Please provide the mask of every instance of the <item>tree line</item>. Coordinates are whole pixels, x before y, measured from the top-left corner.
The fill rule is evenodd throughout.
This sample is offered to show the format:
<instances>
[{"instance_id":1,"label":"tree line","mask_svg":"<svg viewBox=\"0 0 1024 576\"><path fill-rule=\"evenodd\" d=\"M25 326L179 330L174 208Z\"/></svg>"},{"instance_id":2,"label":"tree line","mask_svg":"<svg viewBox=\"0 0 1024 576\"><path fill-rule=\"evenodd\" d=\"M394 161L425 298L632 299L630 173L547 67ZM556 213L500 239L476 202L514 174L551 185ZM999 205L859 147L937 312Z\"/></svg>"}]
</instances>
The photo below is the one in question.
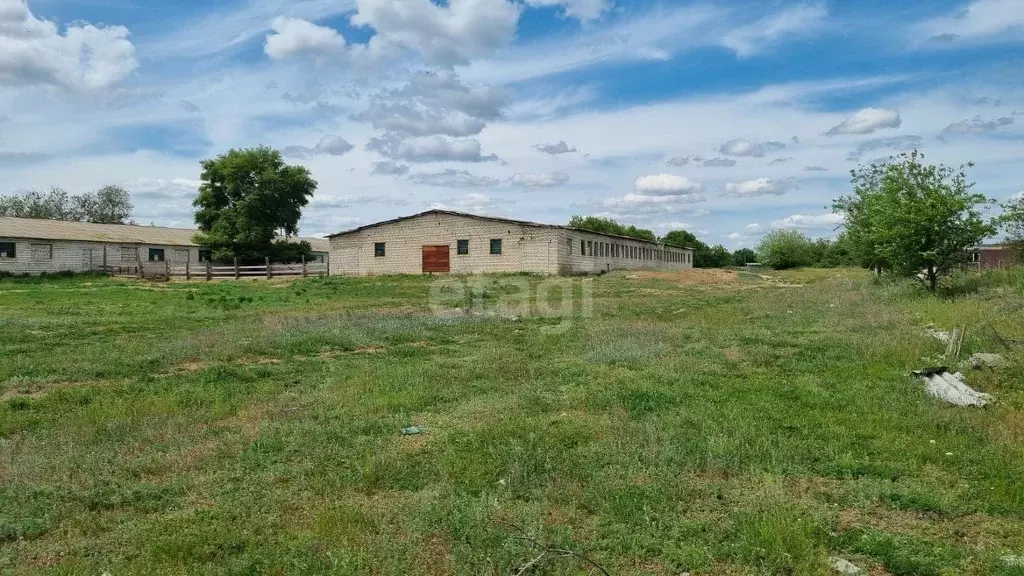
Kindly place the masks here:
<instances>
[{"instance_id":1,"label":"tree line","mask_svg":"<svg viewBox=\"0 0 1024 576\"><path fill-rule=\"evenodd\" d=\"M706 268L743 265L754 261L773 268L860 266L895 276L917 277L933 292L940 279L965 263L968 249L1001 232L1005 235L1004 241L1024 252L1024 193L1001 205L1001 214L989 217L985 213L997 203L972 189L976 185L967 178L966 170L974 166L972 162L958 167L926 164L922 153L916 150L851 170L852 192L833 201L832 210L845 218L837 238L811 239L798 230L774 230L765 235L755 249L742 248L731 253L722 245L709 246L687 230L673 230L659 238L651 231L622 225L608 218L574 216L570 226L694 248L694 267Z\"/></svg>"},{"instance_id":2,"label":"tree line","mask_svg":"<svg viewBox=\"0 0 1024 576\"><path fill-rule=\"evenodd\" d=\"M110 185L102 187L98 190L78 195L70 195L61 188L53 187L47 192L35 191L7 196L0 196L0 216L43 219L110 224L130 224L134 207L131 201L130 194L124 187Z\"/></svg>"}]
</instances>

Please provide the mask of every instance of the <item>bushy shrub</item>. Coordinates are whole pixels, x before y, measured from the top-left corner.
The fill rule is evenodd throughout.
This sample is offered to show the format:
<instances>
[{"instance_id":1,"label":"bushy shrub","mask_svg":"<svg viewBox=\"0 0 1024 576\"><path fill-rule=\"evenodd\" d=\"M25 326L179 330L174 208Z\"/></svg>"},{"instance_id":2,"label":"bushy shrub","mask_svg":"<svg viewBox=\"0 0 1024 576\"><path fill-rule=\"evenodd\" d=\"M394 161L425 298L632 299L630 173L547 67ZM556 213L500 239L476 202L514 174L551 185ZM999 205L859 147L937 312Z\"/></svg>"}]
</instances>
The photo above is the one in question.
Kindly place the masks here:
<instances>
[{"instance_id":1,"label":"bushy shrub","mask_svg":"<svg viewBox=\"0 0 1024 576\"><path fill-rule=\"evenodd\" d=\"M784 269L808 266L814 264L814 244L807 236L797 230L773 230L764 236L757 248L757 252L760 263L775 269Z\"/></svg>"}]
</instances>

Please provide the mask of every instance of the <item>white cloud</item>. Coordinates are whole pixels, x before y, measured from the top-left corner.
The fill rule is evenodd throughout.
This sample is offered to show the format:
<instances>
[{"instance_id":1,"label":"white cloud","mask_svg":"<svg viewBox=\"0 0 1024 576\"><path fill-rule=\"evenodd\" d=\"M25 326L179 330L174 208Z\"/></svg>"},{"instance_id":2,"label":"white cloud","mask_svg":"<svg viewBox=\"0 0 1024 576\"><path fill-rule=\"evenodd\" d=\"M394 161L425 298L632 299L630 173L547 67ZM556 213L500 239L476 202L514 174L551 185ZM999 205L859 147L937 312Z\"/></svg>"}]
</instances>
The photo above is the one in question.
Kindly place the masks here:
<instances>
[{"instance_id":1,"label":"white cloud","mask_svg":"<svg viewBox=\"0 0 1024 576\"><path fill-rule=\"evenodd\" d=\"M951 14L925 21L913 27L920 40L931 40L933 46L953 44L1010 41L1020 42L1024 37L1024 0L977 0L968 4L966 8L958 10Z\"/></svg>"},{"instance_id":2,"label":"white cloud","mask_svg":"<svg viewBox=\"0 0 1024 576\"><path fill-rule=\"evenodd\" d=\"M752 56L774 44L811 33L821 28L827 16L826 11L819 5L806 5L795 7L767 17L729 32L721 40L722 45L732 50L740 57Z\"/></svg>"},{"instance_id":3,"label":"white cloud","mask_svg":"<svg viewBox=\"0 0 1024 576\"><path fill-rule=\"evenodd\" d=\"M398 49L410 50L419 54L428 64L451 65L467 64L473 59L488 55L509 43L515 34L520 12L520 5L504 0L450 0L445 7L428 0L356 0L357 11L350 19L353 26L370 26L377 32L363 49L372 56L388 55Z\"/></svg>"},{"instance_id":4,"label":"white cloud","mask_svg":"<svg viewBox=\"0 0 1024 576\"><path fill-rule=\"evenodd\" d=\"M376 128L408 136L444 135L458 137L472 136L480 133L488 121L501 118L509 97L504 90L487 87L469 87L463 84L454 72L442 70L437 72L424 72L415 74L406 85L398 89L384 92L375 98L366 110L354 116L354 120L368 122Z\"/></svg>"},{"instance_id":5,"label":"white cloud","mask_svg":"<svg viewBox=\"0 0 1024 576\"><path fill-rule=\"evenodd\" d=\"M630 193L621 197L615 198L611 198L605 201L605 206L613 208L633 208L649 206L665 206L696 203L706 201L702 195L694 193L671 195L650 195L634 193Z\"/></svg>"},{"instance_id":6,"label":"white cloud","mask_svg":"<svg viewBox=\"0 0 1024 576\"><path fill-rule=\"evenodd\" d=\"M829 172L828 168L818 165L810 165L812 166L807 166L803 168L803 172Z\"/></svg>"},{"instance_id":7,"label":"white cloud","mask_svg":"<svg viewBox=\"0 0 1024 576\"><path fill-rule=\"evenodd\" d=\"M299 145L293 145L284 147L281 151L283 156L290 157L309 158L321 155L341 156L353 149L353 145L345 140L339 137L331 135L324 136L313 148Z\"/></svg>"},{"instance_id":8,"label":"white cloud","mask_svg":"<svg viewBox=\"0 0 1024 576\"><path fill-rule=\"evenodd\" d=\"M847 160L856 161L860 161L867 152L884 149L899 151L904 151L913 149L923 144L923 138L916 135L906 135L886 138L879 138L868 140L862 143L854 150L847 154Z\"/></svg>"},{"instance_id":9,"label":"white cloud","mask_svg":"<svg viewBox=\"0 0 1024 576\"><path fill-rule=\"evenodd\" d=\"M567 183L570 179L568 175L562 172L554 172L550 173L516 173L509 179L509 183L513 186L527 188L541 188L558 186Z\"/></svg>"},{"instance_id":10,"label":"white cloud","mask_svg":"<svg viewBox=\"0 0 1024 576\"><path fill-rule=\"evenodd\" d=\"M479 188L492 187L500 184L500 180L488 177L475 175L465 170L446 169L441 172L433 173L419 173L410 175L409 180L418 184L451 188Z\"/></svg>"},{"instance_id":11,"label":"white cloud","mask_svg":"<svg viewBox=\"0 0 1024 576\"><path fill-rule=\"evenodd\" d=\"M671 166L681 167L689 165L692 161L694 165L702 167L731 167L735 166L737 162L731 159L722 157L706 158L699 155L691 155L689 156L682 156L670 158L666 163Z\"/></svg>"},{"instance_id":12,"label":"white cloud","mask_svg":"<svg viewBox=\"0 0 1024 576\"><path fill-rule=\"evenodd\" d=\"M401 176L407 174L410 168L406 165L400 164L396 162L386 160L373 163L373 167L372 174L381 175L386 175Z\"/></svg>"},{"instance_id":13,"label":"white cloud","mask_svg":"<svg viewBox=\"0 0 1024 576\"><path fill-rule=\"evenodd\" d=\"M762 232L762 227L757 223L753 223L748 225L744 228L748 234L756 234Z\"/></svg>"},{"instance_id":14,"label":"white cloud","mask_svg":"<svg viewBox=\"0 0 1024 576\"><path fill-rule=\"evenodd\" d=\"M872 133L884 128L898 128L903 123L898 110L870 108L861 109L845 120L827 131L825 135L829 136L851 134L863 135Z\"/></svg>"},{"instance_id":15,"label":"white cloud","mask_svg":"<svg viewBox=\"0 0 1024 576\"><path fill-rule=\"evenodd\" d=\"M371 138L367 145L367 149L377 152L389 159L411 162L486 162L500 160L495 154L484 156L479 141L473 138L459 139L451 139L440 136L434 136L418 138L403 138L394 134L387 134L382 137Z\"/></svg>"},{"instance_id":16,"label":"white cloud","mask_svg":"<svg viewBox=\"0 0 1024 576\"><path fill-rule=\"evenodd\" d=\"M138 67L134 45L128 40L129 30L122 26L96 26L85 23L77 23L67 28L64 34L60 34L54 22L38 19L30 11L25 0L0 0L0 85L51 85L76 90L92 90L109 88L119 83Z\"/></svg>"},{"instance_id":17,"label":"white cloud","mask_svg":"<svg viewBox=\"0 0 1024 576\"><path fill-rule=\"evenodd\" d=\"M693 181L683 176L679 176L668 174L657 174L644 176L637 178L634 184L635 191L639 194L654 196L671 196L695 193L699 193L704 188L701 184Z\"/></svg>"},{"instance_id":18,"label":"white cloud","mask_svg":"<svg viewBox=\"0 0 1024 576\"><path fill-rule=\"evenodd\" d=\"M471 212L472 213L494 213L500 211L499 206L504 201L479 193L469 193L462 197L444 200L440 202L434 202L429 204L429 208L436 209Z\"/></svg>"},{"instance_id":19,"label":"white cloud","mask_svg":"<svg viewBox=\"0 0 1024 576\"><path fill-rule=\"evenodd\" d=\"M756 179L736 183L731 182L725 183L723 196L736 197L753 197L769 195L782 195L798 187L792 179L774 180L767 178L758 178Z\"/></svg>"},{"instance_id":20,"label":"white cloud","mask_svg":"<svg viewBox=\"0 0 1024 576\"><path fill-rule=\"evenodd\" d=\"M992 132L1002 127L1014 124L1015 120L1011 117L1001 117L990 120L983 120L981 116L974 116L973 118L953 123L944 128L943 133L948 134L980 134Z\"/></svg>"},{"instance_id":21,"label":"white cloud","mask_svg":"<svg viewBox=\"0 0 1024 576\"><path fill-rule=\"evenodd\" d=\"M526 5L537 7L543 7L556 6L560 7L565 16L579 19L583 21L592 20L600 18L603 13L611 8L611 0L526 0Z\"/></svg>"},{"instance_id":22,"label":"white cloud","mask_svg":"<svg viewBox=\"0 0 1024 576\"><path fill-rule=\"evenodd\" d=\"M833 229L844 223L844 218L842 214L828 213L829 214L811 215L792 215L772 222L771 227L777 229Z\"/></svg>"},{"instance_id":23,"label":"white cloud","mask_svg":"<svg viewBox=\"0 0 1024 576\"><path fill-rule=\"evenodd\" d=\"M264 51L271 59L278 60L285 59L305 54L311 54L317 56L337 56L344 53L346 43L344 37L334 29L317 25L302 19L281 16L275 19L272 24L273 33L266 35Z\"/></svg>"},{"instance_id":24,"label":"white cloud","mask_svg":"<svg viewBox=\"0 0 1024 576\"><path fill-rule=\"evenodd\" d=\"M573 152L577 152L577 149L568 145L565 141L558 141L557 143L543 144L535 144L534 148L544 153L551 155L559 155Z\"/></svg>"},{"instance_id":25,"label":"white cloud","mask_svg":"<svg viewBox=\"0 0 1024 576\"><path fill-rule=\"evenodd\" d=\"M775 141L761 142L754 142L744 139L733 139L720 146L719 151L726 156L745 157L763 157L765 154L781 150L785 148L785 144Z\"/></svg>"}]
</instances>

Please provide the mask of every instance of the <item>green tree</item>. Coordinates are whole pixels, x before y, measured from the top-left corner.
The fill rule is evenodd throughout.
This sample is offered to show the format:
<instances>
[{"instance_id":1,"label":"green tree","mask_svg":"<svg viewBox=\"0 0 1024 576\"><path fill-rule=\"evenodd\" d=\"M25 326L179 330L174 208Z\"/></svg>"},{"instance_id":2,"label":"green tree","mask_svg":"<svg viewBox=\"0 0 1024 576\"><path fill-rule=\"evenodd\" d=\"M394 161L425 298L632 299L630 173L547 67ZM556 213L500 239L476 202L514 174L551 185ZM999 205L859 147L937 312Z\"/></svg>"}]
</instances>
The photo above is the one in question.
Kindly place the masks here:
<instances>
[{"instance_id":1,"label":"green tree","mask_svg":"<svg viewBox=\"0 0 1024 576\"><path fill-rule=\"evenodd\" d=\"M744 266L748 263L757 262L757 255L752 249L746 248L742 248L733 252L732 257L732 265L737 266Z\"/></svg>"},{"instance_id":2,"label":"green tree","mask_svg":"<svg viewBox=\"0 0 1024 576\"><path fill-rule=\"evenodd\" d=\"M657 241L656 235L650 230L638 228L632 225L627 226L619 223L613 219L605 217L574 215L570 220L568 226L574 228L602 233L629 237L652 241Z\"/></svg>"},{"instance_id":3,"label":"green tree","mask_svg":"<svg viewBox=\"0 0 1024 576\"><path fill-rule=\"evenodd\" d=\"M990 202L983 194L971 192L975 183L967 181L966 168L973 167L973 162L957 168L924 164L924 155L916 151L892 157L888 162L874 163L851 171L854 189L852 194L836 199L833 209L845 216L845 229L859 259L869 261L872 266L888 269L901 276L915 277L921 274L929 290L934 291L941 277L963 262L966 249L994 233L996 228L982 217L981 208Z\"/></svg>"},{"instance_id":4,"label":"green tree","mask_svg":"<svg viewBox=\"0 0 1024 576\"><path fill-rule=\"evenodd\" d=\"M279 151L263 146L255 148L238 150L234 149L213 159L203 160L199 193L193 203L196 208L195 221L200 231L196 236L197 243L210 247L213 259L224 260L236 258L246 261L258 260L274 254L274 241L280 236L290 237L297 234L302 208L307 205L317 186L306 167L286 165Z\"/></svg>"},{"instance_id":5,"label":"green tree","mask_svg":"<svg viewBox=\"0 0 1024 576\"><path fill-rule=\"evenodd\" d=\"M101 188L91 195L84 195L82 210L86 215L86 220L93 223L122 224L130 223L134 208L129 191L122 187L113 185L109 185Z\"/></svg>"},{"instance_id":6,"label":"green tree","mask_svg":"<svg viewBox=\"0 0 1024 576\"><path fill-rule=\"evenodd\" d=\"M1016 196L1001 206L1003 210L1003 214L996 218L995 222L1001 231L1005 234L1007 242L1018 245L1018 247L1024 247L1024 192Z\"/></svg>"},{"instance_id":7,"label":"green tree","mask_svg":"<svg viewBox=\"0 0 1024 576\"><path fill-rule=\"evenodd\" d=\"M795 230L773 230L763 237L757 248L758 262L775 269L784 269L809 266L814 263L814 243L804 234Z\"/></svg>"},{"instance_id":8,"label":"green tree","mask_svg":"<svg viewBox=\"0 0 1024 576\"><path fill-rule=\"evenodd\" d=\"M724 246L719 244L707 249L702 258L702 267L709 268L723 268L732 264L732 255Z\"/></svg>"},{"instance_id":9,"label":"green tree","mask_svg":"<svg viewBox=\"0 0 1024 576\"><path fill-rule=\"evenodd\" d=\"M713 254L713 249L699 239L692 233L686 230L675 230L669 232L661 238L662 242L679 246L688 247L693 249L693 266L697 268L710 268L728 265L728 263L723 264L719 263L719 255Z\"/></svg>"},{"instance_id":10,"label":"green tree","mask_svg":"<svg viewBox=\"0 0 1024 576\"><path fill-rule=\"evenodd\" d=\"M0 197L0 216L11 216L15 217L120 224L129 223L133 208L128 190L117 186L107 186L97 191L78 195L70 195L61 188L54 187L45 193L34 190L26 193Z\"/></svg>"}]
</instances>

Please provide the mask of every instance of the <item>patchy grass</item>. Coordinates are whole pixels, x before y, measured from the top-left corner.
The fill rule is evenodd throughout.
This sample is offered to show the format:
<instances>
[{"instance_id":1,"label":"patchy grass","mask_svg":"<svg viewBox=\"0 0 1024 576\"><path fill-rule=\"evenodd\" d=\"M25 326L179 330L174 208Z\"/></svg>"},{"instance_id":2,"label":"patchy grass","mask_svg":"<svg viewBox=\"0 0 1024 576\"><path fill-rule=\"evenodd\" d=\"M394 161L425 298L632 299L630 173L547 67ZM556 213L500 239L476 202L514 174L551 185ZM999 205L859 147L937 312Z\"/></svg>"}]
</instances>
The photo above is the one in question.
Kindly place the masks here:
<instances>
[{"instance_id":1,"label":"patchy grass","mask_svg":"<svg viewBox=\"0 0 1024 576\"><path fill-rule=\"evenodd\" d=\"M862 271L800 270L783 273L614 273L571 287L551 309L574 311L568 322L514 305L522 290L533 291L544 279L516 276L476 279L476 292L445 294L427 277L307 279L285 284L250 282L144 284L100 278L0 279L0 573L68 573L515 574L536 558L527 574L587 574L596 562L612 574L827 574L829 556L842 556L878 574L1016 574L1001 558L1024 553L1024 390L1021 385L1022 350L1002 348L1001 340L1024 340L1024 281L1014 272L951 279L938 299L907 283L879 283ZM943 345L922 335L928 323L968 328L963 352L1004 352L1013 363L1002 371L968 372L968 382L999 400L983 410L950 408L927 397L906 372L943 353ZM435 314L438 295L468 314ZM423 428L421 435L400 435L409 424ZM578 302L590 293L592 308Z\"/></svg>"}]
</instances>

